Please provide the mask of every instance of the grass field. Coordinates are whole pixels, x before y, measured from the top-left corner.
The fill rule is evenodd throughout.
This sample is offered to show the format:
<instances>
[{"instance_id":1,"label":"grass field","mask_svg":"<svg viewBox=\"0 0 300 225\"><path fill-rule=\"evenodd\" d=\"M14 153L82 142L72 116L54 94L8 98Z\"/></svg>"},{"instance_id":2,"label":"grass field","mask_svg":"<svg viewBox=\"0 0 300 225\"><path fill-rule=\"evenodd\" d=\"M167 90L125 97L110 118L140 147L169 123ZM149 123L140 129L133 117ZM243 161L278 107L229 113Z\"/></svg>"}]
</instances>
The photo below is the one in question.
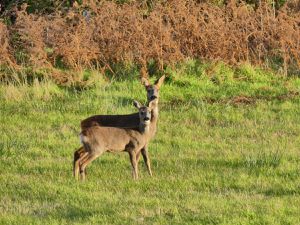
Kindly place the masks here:
<instances>
[{"instance_id":1,"label":"grass field","mask_svg":"<svg viewBox=\"0 0 300 225\"><path fill-rule=\"evenodd\" d=\"M87 181L77 183L72 176L72 159L74 150L80 146L78 135L80 120L94 114L122 114L136 111L132 104L132 98L144 102L147 95L137 79L125 79L111 82L100 80L95 87L82 91L58 87L49 81L41 82L36 81L31 85L0 85L0 202L0 224L300 224L300 95L300 78L286 78L245 65L234 70L220 64L210 73L203 67L191 64L178 71L171 73L171 78L162 86L160 96L160 116L157 135L150 145L149 150L154 176L150 178L141 160L139 166L141 178L137 181L132 180L128 153L112 154L105 154L91 164L87 169Z\"/></svg>"}]
</instances>

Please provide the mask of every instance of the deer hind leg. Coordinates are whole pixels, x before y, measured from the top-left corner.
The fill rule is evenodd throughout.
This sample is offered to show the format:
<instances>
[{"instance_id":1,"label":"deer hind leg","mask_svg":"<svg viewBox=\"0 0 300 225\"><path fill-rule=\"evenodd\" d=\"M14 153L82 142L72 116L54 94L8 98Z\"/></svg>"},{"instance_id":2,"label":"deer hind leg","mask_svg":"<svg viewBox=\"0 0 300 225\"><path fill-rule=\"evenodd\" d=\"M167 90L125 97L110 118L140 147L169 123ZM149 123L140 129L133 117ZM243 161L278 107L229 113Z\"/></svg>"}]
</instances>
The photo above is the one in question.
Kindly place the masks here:
<instances>
[{"instance_id":1,"label":"deer hind leg","mask_svg":"<svg viewBox=\"0 0 300 225\"><path fill-rule=\"evenodd\" d=\"M83 146L81 147L74 152L73 167L73 174L75 178L78 176L79 168L79 160L83 155L85 152L85 150Z\"/></svg>"},{"instance_id":2,"label":"deer hind leg","mask_svg":"<svg viewBox=\"0 0 300 225\"><path fill-rule=\"evenodd\" d=\"M81 173L81 166L84 160L88 157L89 153L90 152L85 151L81 153L80 158L75 161L74 170L75 179L79 180L78 179L79 177L79 173ZM85 171L84 172L85 174Z\"/></svg>"},{"instance_id":3,"label":"deer hind leg","mask_svg":"<svg viewBox=\"0 0 300 225\"><path fill-rule=\"evenodd\" d=\"M132 175L133 173L133 179L138 179L138 169L137 165L136 152L132 150L131 150L129 151L128 151L130 158L131 164L133 168Z\"/></svg>"},{"instance_id":4,"label":"deer hind leg","mask_svg":"<svg viewBox=\"0 0 300 225\"><path fill-rule=\"evenodd\" d=\"M101 153L97 152L88 152L88 155L86 156L82 159L80 165L81 163L80 170L81 180L85 180L85 169L88 164L89 164L103 153L99 152Z\"/></svg>"},{"instance_id":5,"label":"deer hind leg","mask_svg":"<svg viewBox=\"0 0 300 225\"><path fill-rule=\"evenodd\" d=\"M141 152L145 163L148 171L149 175L152 176L151 165L150 166L150 161L147 148L146 147L142 149Z\"/></svg>"}]
</instances>

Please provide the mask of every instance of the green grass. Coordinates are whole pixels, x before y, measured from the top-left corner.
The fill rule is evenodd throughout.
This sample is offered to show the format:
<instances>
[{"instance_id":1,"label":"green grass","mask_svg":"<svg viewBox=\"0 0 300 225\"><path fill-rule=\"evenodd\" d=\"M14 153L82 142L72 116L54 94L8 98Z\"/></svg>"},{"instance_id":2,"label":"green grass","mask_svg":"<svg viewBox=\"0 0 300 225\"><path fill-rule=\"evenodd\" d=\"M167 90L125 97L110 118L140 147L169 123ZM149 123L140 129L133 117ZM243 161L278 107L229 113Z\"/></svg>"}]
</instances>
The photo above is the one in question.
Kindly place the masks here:
<instances>
[{"instance_id":1,"label":"green grass","mask_svg":"<svg viewBox=\"0 0 300 225\"><path fill-rule=\"evenodd\" d=\"M285 78L245 65L233 70L219 63L211 73L204 67L191 62L184 67L170 72L171 76L161 89L160 116L157 135L151 142L149 149L154 176L150 179L141 160L139 165L140 177L139 181L132 181L131 168L127 153L113 154L105 154L90 165L86 182L76 182L72 176L72 159L74 150L80 146L78 135L80 120L94 114L130 113L136 111L132 105L132 98L144 102L146 98L145 92L138 80L126 80L109 83L102 80L96 87L80 92L70 89L58 87L49 81L42 83L35 81L32 86L24 85L15 86L1 85L0 90L0 191L0 224L300 224L300 150L300 78Z\"/></svg>"}]
</instances>

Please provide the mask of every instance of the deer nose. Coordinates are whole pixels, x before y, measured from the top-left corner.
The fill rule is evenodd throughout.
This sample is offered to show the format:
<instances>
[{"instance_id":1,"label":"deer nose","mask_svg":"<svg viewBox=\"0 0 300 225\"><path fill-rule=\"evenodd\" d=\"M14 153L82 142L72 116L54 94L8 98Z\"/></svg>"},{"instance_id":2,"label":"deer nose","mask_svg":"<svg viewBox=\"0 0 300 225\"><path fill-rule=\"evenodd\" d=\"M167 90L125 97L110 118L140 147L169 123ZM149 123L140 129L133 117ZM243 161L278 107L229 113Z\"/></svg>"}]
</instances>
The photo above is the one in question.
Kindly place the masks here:
<instances>
[{"instance_id":1,"label":"deer nose","mask_svg":"<svg viewBox=\"0 0 300 225\"><path fill-rule=\"evenodd\" d=\"M144 120L145 121L149 121L151 119L149 117L145 117Z\"/></svg>"},{"instance_id":2,"label":"deer nose","mask_svg":"<svg viewBox=\"0 0 300 225\"><path fill-rule=\"evenodd\" d=\"M157 98L157 96L154 96L154 95L150 97L150 100L153 100Z\"/></svg>"}]
</instances>

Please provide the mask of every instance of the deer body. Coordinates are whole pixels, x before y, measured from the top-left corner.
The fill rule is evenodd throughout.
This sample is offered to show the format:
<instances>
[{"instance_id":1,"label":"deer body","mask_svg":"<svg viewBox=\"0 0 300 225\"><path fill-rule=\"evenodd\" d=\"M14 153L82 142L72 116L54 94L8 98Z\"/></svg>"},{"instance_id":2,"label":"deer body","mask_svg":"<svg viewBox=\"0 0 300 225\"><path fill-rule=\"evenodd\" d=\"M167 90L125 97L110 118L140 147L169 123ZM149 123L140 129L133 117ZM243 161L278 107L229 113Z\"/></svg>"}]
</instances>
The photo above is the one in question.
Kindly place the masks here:
<instances>
[{"instance_id":1,"label":"deer body","mask_svg":"<svg viewBox=\"0 0 300 225\"><path fill-rule=\"evenodd\" d=\"M139 109L139 121L140 119L139 127L134 129L123 128L109 127L94 126L86 129L81 132L80 137L85 149L85 152L78 161L80 171L82 179L86 178L85 177L85 167L92 161L98 157L105 152L119 152L124 151L128 152L130 156L130 160L133 168L133 175L134 179L138 179L138 173L137 164L141 151L147 166L148 170L151 176L150 162L148 158L147 149L148 143L153 135L153 129L156 129L157 118L155 118L156 114L155 113L153 118L151 110L157 107L157 103L151 102L149 108L145 107L141 107L139 103L137 106ZM76 171L74 176L78 176L78 171Z\"/></svg>"},{"instance_id":2,"label":"deer body","mask_svg":"<svg viewBox=\"0 0 300 225\"><path fill-rule=\"evenodd\" d=\"M122 128L110 127L104 127L96 126L87 129L81 132L81 139L82 143L87 144L88 149L90 149L92 144L95 151L101 154L106 151L113 152L119 152L128 150L130 147L134 147L136 149L144 147L147 140L146 134L150 131L145 132L138 130Z\"/></svg>"}]
</instances>

